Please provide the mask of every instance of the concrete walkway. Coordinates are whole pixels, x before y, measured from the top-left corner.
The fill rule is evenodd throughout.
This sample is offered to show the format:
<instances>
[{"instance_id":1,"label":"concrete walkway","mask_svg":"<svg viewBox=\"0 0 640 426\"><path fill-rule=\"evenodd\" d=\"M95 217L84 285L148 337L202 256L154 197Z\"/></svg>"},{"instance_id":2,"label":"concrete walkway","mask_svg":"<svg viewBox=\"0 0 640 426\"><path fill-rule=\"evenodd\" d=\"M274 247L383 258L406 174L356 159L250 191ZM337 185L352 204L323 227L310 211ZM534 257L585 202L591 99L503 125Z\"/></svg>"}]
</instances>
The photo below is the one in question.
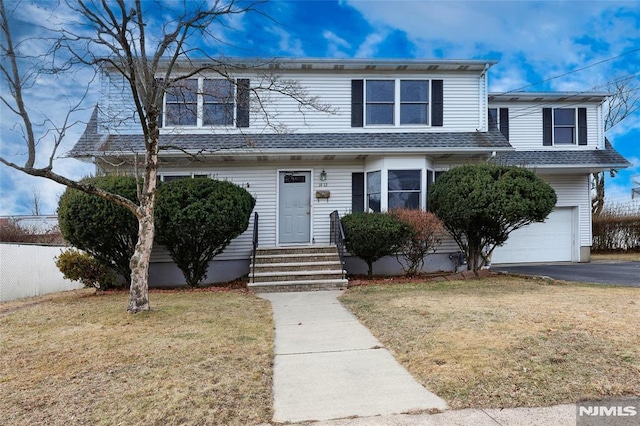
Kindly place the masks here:
<instances>
[{"instance_id":1,"label":"concrete walkway","mask_svg":"<svg viewBox=\"0 0 640 426\"><path fill-rule=\"evenodd\" d=\"M274 406L274 422L322 421L352 417L365 417L406 413L427 410L446 410L446 402L427 390L417 382L371 334L357 319L337 301L340 291L319 291L314 292L280 293L267 293L259 295L272 303L275 325Z\"/></svg>"},{"instance_id":2,"label":"concrete walkway","mask_svg":"<svg viewBox=\"0 0 640 426\"><path fill-rule=\"evenodd\" d=\"M314 423L313 426L467 426L471 425L476 426L561 426L576 425L577 417L575 404L566 404L549 407L529 408L491 409L469 409L450 411L438 414L397 415L347 419L325 421ZM606 423L594 423L601 420L596 420L593 424L608 424Z\"/></svg>"}]
</instances>

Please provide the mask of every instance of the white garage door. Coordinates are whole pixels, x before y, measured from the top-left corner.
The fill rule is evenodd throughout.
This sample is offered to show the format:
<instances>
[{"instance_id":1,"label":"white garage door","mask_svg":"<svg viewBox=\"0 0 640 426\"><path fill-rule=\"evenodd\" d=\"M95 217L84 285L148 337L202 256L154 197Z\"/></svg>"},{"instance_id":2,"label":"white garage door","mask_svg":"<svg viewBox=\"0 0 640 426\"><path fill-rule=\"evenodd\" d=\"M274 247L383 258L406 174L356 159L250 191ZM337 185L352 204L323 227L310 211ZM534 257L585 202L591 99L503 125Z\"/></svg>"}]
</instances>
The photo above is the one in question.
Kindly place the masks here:
<instances>
[{"instance_id":1,"label":"white garage door","mask_svg":"<svg viewBox=\"0 0 640 426\"><path fill-rule=\"evenodd\" d=\"M507 263L571 261L574 245L575 236L573 218L573 208L555 208L545 222L532 224L512 232L504 246L495 249L492 258L492 264Z\"/></svg>"}]
</instances>

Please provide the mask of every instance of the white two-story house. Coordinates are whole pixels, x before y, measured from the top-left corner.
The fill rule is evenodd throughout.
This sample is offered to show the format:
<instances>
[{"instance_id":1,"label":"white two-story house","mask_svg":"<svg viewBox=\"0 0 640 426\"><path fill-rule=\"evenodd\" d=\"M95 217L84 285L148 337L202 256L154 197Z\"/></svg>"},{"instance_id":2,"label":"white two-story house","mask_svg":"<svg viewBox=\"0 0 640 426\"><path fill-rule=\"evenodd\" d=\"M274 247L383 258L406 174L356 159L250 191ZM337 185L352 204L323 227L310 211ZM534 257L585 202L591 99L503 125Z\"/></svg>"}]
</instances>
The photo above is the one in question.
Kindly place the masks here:
<instances>
[{"instance_id":1,"label":"white two-story house","mask_svg":"<svg viewBox=\"0 0 640 426\"><path fill-rule=\"evenodd\" d=\"M207 177L229 180L247 189L255 198L259 220L214 260L209 280L225 281L248 273L255 233L260 247L323 246L332 243L330 213L342 215L354 211L383 211L400 207L428 209L427 189L443 171L460 164L490 161L532 168L555 189L559 201L547 221L514 232L506 245L495 250L492 263L564 261L588 262L591 243L590 172L629 166L605 139L603 106L607 93L488 93L488 71L496 62L476 60L283 59L256 66L254 61L237 61L225 80L214 72L195 75L165 95L161 134L160 175L164 181L181 177ZM94 161L98 170L109 173L130 167L125 159L145 152L140 127L135 121L122 76L107 69L102 76L102 98L85 132L70 155ZM295 82L325 108L302 108L294 98L273 92L252 90L275 78ZM151 279L158 285L179 283L179 273L161 247L154 252ZM452 270L455 266L456 244L446 240L426 263L428 270ZM376 273L401 272L395 259L383 259L376 266ZM346 270L351 273L365 272L364 262L347 257Z\"/></svg>"}]
</instances>

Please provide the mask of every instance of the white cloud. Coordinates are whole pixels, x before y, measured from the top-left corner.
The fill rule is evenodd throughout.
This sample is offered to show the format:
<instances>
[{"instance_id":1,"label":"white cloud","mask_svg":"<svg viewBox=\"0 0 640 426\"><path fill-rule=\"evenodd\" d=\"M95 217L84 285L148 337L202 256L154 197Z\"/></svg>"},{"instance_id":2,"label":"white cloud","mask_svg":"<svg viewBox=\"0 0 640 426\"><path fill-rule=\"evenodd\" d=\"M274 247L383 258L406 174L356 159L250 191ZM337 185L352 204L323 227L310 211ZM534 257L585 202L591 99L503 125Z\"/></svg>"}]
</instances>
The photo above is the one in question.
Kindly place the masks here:
<instances>
[{"instance_id":1,"label":"white cloud","mask_svg":"<svg viewBox=\"0 0 640 426\"><path fill-rule=\"evenodd\" d=\"M370 58L376 56L377 52L378 52L379 44L385 40L387 34L386 30L368 35L358 48L356 54L355 52L355 57L360 58Z\"/></svg>"},{"instance_id":2,"label":"white cloud","mask_svg":"<svg viewBox=\"0 0 640 426\"><path fill-rule=\"evenodd\" d=\"M332 57L344 57L348 55L345 50L350 48L351 44L331 31L325 30L323 33L323 37L327 42L327 56Z\"/></svg>"}]
</instances>

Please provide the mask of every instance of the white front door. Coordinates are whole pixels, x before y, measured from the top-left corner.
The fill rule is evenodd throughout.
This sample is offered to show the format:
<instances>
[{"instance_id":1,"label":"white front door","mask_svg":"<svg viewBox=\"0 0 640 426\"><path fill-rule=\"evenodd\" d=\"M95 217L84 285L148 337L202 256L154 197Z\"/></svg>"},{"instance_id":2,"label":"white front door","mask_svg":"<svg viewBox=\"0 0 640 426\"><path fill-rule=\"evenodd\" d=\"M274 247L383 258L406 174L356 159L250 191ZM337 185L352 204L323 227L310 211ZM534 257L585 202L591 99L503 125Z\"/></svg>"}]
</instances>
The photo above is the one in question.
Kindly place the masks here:
<instances>
[{"instance_id":1,"label":"white front door","mask_svg":"<svg viewBox=\"0 0 640 426\"><path fill-rule=\"evenodd\" d=\"M311 172L279 172L279 244L296 243L310 243L311 227Z\"/></svg>"}]
</instances>

